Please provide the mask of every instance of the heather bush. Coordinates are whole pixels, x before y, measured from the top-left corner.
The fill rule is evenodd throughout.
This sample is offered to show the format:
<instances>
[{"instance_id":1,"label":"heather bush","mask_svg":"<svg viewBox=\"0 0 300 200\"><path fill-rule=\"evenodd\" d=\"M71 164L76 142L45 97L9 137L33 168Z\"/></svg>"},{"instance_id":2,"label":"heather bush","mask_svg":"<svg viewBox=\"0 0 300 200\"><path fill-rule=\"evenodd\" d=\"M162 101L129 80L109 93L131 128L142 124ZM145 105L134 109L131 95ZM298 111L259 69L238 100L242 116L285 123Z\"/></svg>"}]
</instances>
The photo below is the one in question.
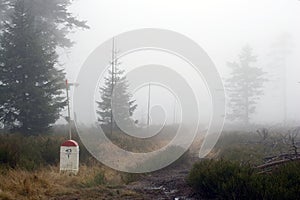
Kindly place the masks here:
<instances>
[{"instance_id":1,"label":"heather bush","mask_svg":"<svg viewBox=\"0 0 300 200\"><path fill-rule=\"evenodd\" d=\"M192 169L188 177L188 182L195 190L198 194L204 198L215 199L290 199L300 199L300 163L290 163L279 167L273 170L273 172L269 174L260 174L249 165L242 165L237 162L222 160L205 160L195 164Z\"/></svg>"}]
</instances>

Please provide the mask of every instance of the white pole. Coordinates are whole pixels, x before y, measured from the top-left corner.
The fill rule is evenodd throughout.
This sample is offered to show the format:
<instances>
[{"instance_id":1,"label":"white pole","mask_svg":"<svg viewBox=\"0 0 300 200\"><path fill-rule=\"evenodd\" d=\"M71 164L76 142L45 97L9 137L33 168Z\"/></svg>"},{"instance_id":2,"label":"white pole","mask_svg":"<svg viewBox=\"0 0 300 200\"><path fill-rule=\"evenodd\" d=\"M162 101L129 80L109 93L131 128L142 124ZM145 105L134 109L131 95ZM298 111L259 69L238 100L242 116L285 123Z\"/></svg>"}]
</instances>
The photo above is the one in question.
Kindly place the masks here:
<instances>
[{"instance_id":1,"label":"white pole","mask_svg":"<svg viewBox=\"0 0 300 200\"><path fill-rule=\"evenodd\" d=\"M67 101L68 114L68 118L69 132L68 130L69 134L69 138L70 140L72 139L71 126L71 121L70 110L69 95L69 87L68 80L66 80L66 87Z\"/></svg>"}]
</instances>

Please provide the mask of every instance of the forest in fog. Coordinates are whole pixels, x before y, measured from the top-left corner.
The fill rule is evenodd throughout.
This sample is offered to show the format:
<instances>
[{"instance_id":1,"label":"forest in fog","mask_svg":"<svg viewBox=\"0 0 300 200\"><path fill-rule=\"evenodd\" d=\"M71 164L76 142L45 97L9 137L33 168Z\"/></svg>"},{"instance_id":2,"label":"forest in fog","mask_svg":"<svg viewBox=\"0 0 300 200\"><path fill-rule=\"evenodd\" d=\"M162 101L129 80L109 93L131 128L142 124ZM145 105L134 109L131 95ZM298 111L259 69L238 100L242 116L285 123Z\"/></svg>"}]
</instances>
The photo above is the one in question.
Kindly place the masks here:
<instances>
[{"instance_id":1,"label":"forest in fog","mask_svg":"<svg viewBox=\"0 0 300 200\"><path fill-rule=\"evenodd\" d=\"M178 200L219 199L300 199L300 76L300 25L300 2L296 0L229 0L225 1L211 0L202 1L158 0L0 0L0 200L31 199L69 200L74 199L174 199Z\"/></svg>"}]
</instances>

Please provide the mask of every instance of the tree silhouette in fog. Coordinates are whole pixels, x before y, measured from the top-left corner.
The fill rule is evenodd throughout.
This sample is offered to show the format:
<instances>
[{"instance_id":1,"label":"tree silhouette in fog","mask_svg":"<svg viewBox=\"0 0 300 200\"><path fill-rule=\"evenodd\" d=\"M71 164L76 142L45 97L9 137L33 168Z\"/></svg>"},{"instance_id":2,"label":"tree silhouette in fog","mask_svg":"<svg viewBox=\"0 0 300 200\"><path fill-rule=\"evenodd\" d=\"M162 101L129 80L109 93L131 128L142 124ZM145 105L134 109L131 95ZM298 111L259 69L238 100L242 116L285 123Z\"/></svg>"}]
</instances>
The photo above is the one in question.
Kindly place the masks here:
<instances>
[{"instance_id":1,"label":"tree silhouette in fog","mask_svg":"<svg viewBox=\"0 0 300 200\"><path fill-rule=\"evenodd\" d=\"M14 5L18 2L22 1L26 9L30 9L30 13L35 17L35 23L39 22L39 25L50 30L45 39L50 41L55 45L61 47L71 47L73 43L67 36L71 31L78 27L83 29L88 28L85 21L78 20L73 14L68 11L68 7L74 2L71 0L17 0L0 0L0 18L1 22L0 25L0 29L2 29L2 25L6 23L11 23L11 16L14 11Z\"/></svg>"},{"instance_id":2,"label":"tree silhouette in fog","mask_svg":"<svg viewBox=\"0 0 300 200\"><path fill-rule=\"evenodd\" d=\"M265 72L260 68L255 66L257 59L253 54L251 47L245 46L242 50L238 58L238 62L230 62L226 64L232 69L230 76L226 82L226 89L228 94L229 100L229 105L231 109L231 113L228 115L231 120L237 120L242 121L245 125L249 125L251 115L255 112L258 101L263 94L263 85L266 80L264 76Z\"/></svg>"},{"instance_id":3,"label":"tree silhouette in fog","mask_svg":"<svg viewBox=\"0 0 300 200\"><path fill-rule=\"evenodd\" d=\"M114 43L113 45L112 56L112 60L110 64L110 69L108 70L108 74L105 78L104 85L100 87L100 92L101 100L97 102L98 106L98 120L102 126L107 128L110 126L111 132L117 127L114 119L120 119L126 122L130 123L131 117L137 106L132 98L132 94L128 93L128 82L124 74L124 70L119 69L120 63L117 57L117 54ZM114 100L113 104L115 112L113 114L112 105L112 100ZM113 93L114 90L118 91L113 94Z\"/></svg>"},{"instance_id":4,"label":"tree silhouette in fog","mask_svg":"<svg viewBox=\"0 0 300 200\"><path fill-rule=\"evenodd\" d=\"M2 2L1 6L5 8L6 12L2 10L1 14L6 15L2 24L4 24L1 30L0 41L0 123L7 129L14 131L18 131L27 134L40 134L46 132L51 125L60 117L60 113L65 104L63 89L65 88L64 80L65 78L63 70L57 68L58 62L57 47L66 47L71 45L71 42L66 38L69 28L63 28L69 26L69 27L80 26L79 22L66 11L67 1L44 1L43 5L40 0L11 0ZM10 5L5 3L10 1Z\"/></svg>"}]
</instances>

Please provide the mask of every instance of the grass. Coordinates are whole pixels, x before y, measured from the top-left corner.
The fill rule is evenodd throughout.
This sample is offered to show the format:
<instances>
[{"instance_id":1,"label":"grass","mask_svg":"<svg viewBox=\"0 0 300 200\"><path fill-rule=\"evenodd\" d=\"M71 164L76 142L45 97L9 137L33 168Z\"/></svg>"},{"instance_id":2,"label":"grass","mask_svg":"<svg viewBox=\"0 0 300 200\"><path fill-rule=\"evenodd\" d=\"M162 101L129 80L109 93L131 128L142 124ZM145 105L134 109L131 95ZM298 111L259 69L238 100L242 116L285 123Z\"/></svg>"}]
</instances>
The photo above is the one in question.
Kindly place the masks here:
<instances>
[{"instance_id":1,"label":"grass","mask_svg":"<svg viewBox=\"0 0 300 200\"><path fill-rule=\"evenodd\" d=\"M138 196L135 192L126 190L123 186L136 180L139 176L135 174L131 174L118 172L109 168L105 167L93 158L84 147L75 131L72 138L79 142L80 148L80 170L78 176L71 176L59 173L59 151L60 145L67 139L60 133L65 132L64 128L59 128L53 133L35 136L23 136L20 134L0 134L0 199L49 199L62 196L73 195L75 199L77 194L79 198L93 199L98 197L89 197L92 195L98 194L99 198L108 199L123 199L120 197ZM146 149L144 143L141 141L134 146L135 151L150 151L162 145L164 141L161 137L158 143L155 138ZM118 137L119 133L115 133L114 136L117 143L121 146L136 143L132 138ZM127 159L123 162L132 162ZM100 195L98 191L103 191Z\"/></svg>"},{"instance_id":2,"label":"grass","mask_svg":"<svg viewBox=\"0 0 300 200\"><path fill-rule=\"evenodd\" d=\"M136 195L131 192L127 191L121 187L124 183L121 177L121 173L115 171L100 165L96 165L92 167L83 165L84 166L80 166L80 173L76 176L72 176L65 174L60 174L58 167L45 167L35 171L29 171L22 169L2 169L0 176L0 199L42 199L47 199L69 195L75 195L80 191L80 197L83 198L85 194L87 198L91 195L89 191L95 188L100 191L104 192L100 195L99 193L97 198L106 198L107 196ZM118 184L121 189L117 189ZM116 189L112 189L113 185Z\"/></svg>"},{"instance_id":3,"label":"grass","mask_svg":"<svg viewBox=\"0 0 300 200\"><path fill-rule=\"evenodd\" d=\"M242 163L247 163L253 165L259 165L263 163L265 157L279 155L283 153L291 153L291 140L287 138L285 142L281 135L285 135L288 131L284 131L280 132L280 130L270 131L270 132L267 138L263 140L256 132L245 132L241 131L231 132L224 132L219 139L215 147L211 153L210 158L218 159L222 158L222 159L234 161ZM300 134L296 139L300 141Z\"/></svg>"},{"instance_id":4,"label":"grass","mask_svg":"<svg viewBox=\"0 0 300 200\"><path fill-rule=\"evenodd\" d=\"M78 176L70 176L66 174L60 174L58 166L59 162L59 146L66 138L57 133L38 136L25 137L17 134L0 134L0 200L24 199L69 199L70 194L73 199L124 199L129 198L142 199L141 195L126 189L125 185L138 180L140 175L117 172L102 165L91 156L80 141L78 135L74 134L74 139L80 143L80 170ZM294 196L293 191L300 191L299 185L294 186L299 180L299 174L293 170L300 166L289 166L280 169L274 179L264 176L252 176L248 174L253 173L249 167L252 167L262 163L263 159L266 155L275 154L279 153L288 149L285 144L282 144L276 135L272 135L266 140L262 141L256 133L231 132L223 134L209 157L218 160L226 160L223 164L218 166L215 162L209 163L205 162L197 166L191 173L194 173L192 183L196 189L205 180L206 184L210 184L229 193L224 193L229 199L235 197L240 194L231 194L236 188L235 184L241 186L245 183L244 179L252 179L251 187L257 187L256 191L265 191L270 192L263 195L268 196L273 195L274 199L278 198L276 191L285 191L287 199ZM147 147L143 141L138 141L126 136L121 136L118 132L111 135L118 146L130 148L135 152L148 152L164 146L170 137L169 133L172 130L166 130L167 134L161 138L153 138ZM141 163L132 163L129 159L121 158L121 162L130 163L135 167L143 166L148 168L161 162L166 158L172 157L174 152L183 151L178 147L171 147L159 156L154 156L149 159L141 159ZM189 152L184 154L174 165L191 161L190 156L198 156L198 152L202 142L202 138L198 137L193 144ZM218 183L213 182L223 177L226 182L230 182L229 184L223 183L222 180ZM278 140L276 148L270 149L274 140ZM289 185L290 189L285 188L280 182ZM266 187L270 187L269 190L261 190ZM245 166L241 170L239 165ZM226 176L226 174L233 174L233 176ZM240 188L241 194L244 189ZM279 189L273 190L275 186ZM277 184L268 184L273 182ZM289 171L292 173L284 173ZM262 182L262 184L254 184Z\"/></svg>"},{"instance_id":5,"label":"grass","mask_svg":"<svg viewBox=\"0 0 300 200\"><path fill-rule=\"evenodd\" d=\"M300 199L300 162L293 162L278 166L268 173L262 173L254 167L263 163L266 156L275 156L284 153L290 153L292 142L291 137L282 137L282 135L287 135L291 131L281 130L270 131L268 137L263 138L255 132L246 132L240 131L223 133L210 156L210 160L205 159L195 164L194 165L187 179L189 183L200 197L206 199L296 199ZM294 139L299 141L299 135Z\"/></svg>"}]
</instances>

